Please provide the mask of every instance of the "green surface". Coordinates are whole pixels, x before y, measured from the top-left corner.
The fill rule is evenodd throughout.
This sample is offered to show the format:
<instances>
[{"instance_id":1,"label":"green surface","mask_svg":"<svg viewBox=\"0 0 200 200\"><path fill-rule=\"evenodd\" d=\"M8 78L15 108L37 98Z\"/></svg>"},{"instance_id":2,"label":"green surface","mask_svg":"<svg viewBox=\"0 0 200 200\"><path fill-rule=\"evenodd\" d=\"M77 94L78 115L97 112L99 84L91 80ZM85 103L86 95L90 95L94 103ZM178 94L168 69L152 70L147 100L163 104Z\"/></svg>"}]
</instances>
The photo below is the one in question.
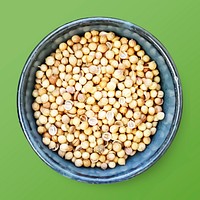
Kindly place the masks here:
<instances>
[{"instance_id":1,"label":"green surface","mask_svg":"<svg viewBox=\"0 0 200 200\"><path fill-rule=\"evenodd\" d=\"M180 199L185 200L190 199L194 200L199 199L200 193L199 188L200 170L200 147L199 143L200 139L199 126L198 126L200 106L199 105L199 75L200 71L199 60L200 52L199 48L200 44L199 40L200 30L199 22L200 18L200 1L196 0L185 1L177 0L159 1L161 0L145 0L141 1L125 0L121 1L109 0L96 1L92 0L63 1L25 1L19 0L17 1L2 1L0 7L0 22L1 26L0 39L1 49L0 76L1 96L0 100L1 110L0 115L1 119L0 156L0 200L7 200L15 199L20 200L65 199L91 199L100 200L113 199L117 200L122 199L135 199L139 200L148 199L152 200L163 199ZM176 63L182 82L184 97L184 105L182 121L177 135L169 149L163 157L152 167L149 170L133 179L121 183L106 185L92 185L84 183L80 183L66 178L54 171L41 161L31 148L26 140L18 123L16 103L17 85L20 74L24 64L28 56L37 43L51 31L57 27L72 20L88 16L108 16L120 18L137 24L145 28L160 40L166 47Z\"/></svg>"}]
</instances>

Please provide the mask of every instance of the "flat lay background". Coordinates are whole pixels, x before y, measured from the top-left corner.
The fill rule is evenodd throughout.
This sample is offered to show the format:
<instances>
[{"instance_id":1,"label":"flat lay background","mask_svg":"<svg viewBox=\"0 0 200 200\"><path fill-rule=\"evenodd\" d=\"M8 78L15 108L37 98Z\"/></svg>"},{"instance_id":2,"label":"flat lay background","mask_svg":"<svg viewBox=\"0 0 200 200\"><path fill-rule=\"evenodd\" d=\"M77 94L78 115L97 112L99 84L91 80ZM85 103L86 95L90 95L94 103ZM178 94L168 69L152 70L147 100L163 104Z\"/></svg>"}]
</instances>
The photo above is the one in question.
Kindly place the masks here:
<instances>
[{"instance_id":1,"label":"flat lay background","mask_svg":"<svg viewBox=\"0 0 200 200\"><path fill-rule=\"evenodd\" d=\"M199 199L200 193L199 187L200 171L200 139L199 118L200 108L199 104L200 94L199 90L200 70L199 58L200 54L199 46L200 26L199 27L200 14L199 9L200 5L200 1L196 0L185 1L179 0L170 0L166 1L154 0L145 0L141 1L129 0L118 1L114 0L103 0L99 1L87 0L66 1L38 0L31 1L20 0L16 1L2 1L0 4L0 105L1 107L0 116L0 200L42 200L69 199L73 200L82 199L89 199L102 200L113 199L117 200L124 199L134 199L141 200L145 199L162 200L168 199L172 200L179 199L186 200L188 199L195 200ZM41 161L31 148L25 138L18 122L16 102L17 86L20 74L24 64L31 51L38 43L42 39L50 32L59 26L76 19L90 16L103 16L120 18L136 24L144 28L150 32L162 42L169 52L176 64L182 83L184 97L183 112L182 120L176 137L169 149L159 161L146 172L134 178L124 182L107 185L93 185L74 181L64 177L54 171Z\"/></svg>"}]
</instances>

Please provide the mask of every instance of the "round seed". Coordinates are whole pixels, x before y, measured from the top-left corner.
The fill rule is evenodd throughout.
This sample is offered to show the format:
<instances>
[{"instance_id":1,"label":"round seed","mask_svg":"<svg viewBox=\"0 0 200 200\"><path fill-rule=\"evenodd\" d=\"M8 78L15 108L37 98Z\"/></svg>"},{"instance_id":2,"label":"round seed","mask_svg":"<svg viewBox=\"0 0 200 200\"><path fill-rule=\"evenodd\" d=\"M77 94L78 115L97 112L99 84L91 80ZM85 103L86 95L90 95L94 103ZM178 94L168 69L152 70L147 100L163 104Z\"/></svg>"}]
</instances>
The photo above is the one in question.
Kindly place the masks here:
<instances>
[{"instance_id":1,"label":"round seed","mask_svg":"<svg viewBox=\"0 0 200 200\"><path fill-rule=\"evenodd\" d=\"M102 135L102 139L105 141L110 141L112 136L109 132L104 133Z\"/></svg>"},{"instance_id":2,"label":"round seed","mask_svg":"<svg viewBox=\"0 0 200 200\"><path fill-rule=\"evenodd\" d=\"M51 125L49 129L49 134L52 135L52 136L57 134L57 130L56 126L52 125Z\"/></svg>"},{"instance_id":3,"label":"round seed","mask_svg":"<svg viewBox=\"0 0 200 200\"><path fill-rule=\"evenodd\" d=\"M89 118L88 123L90 124L88 125L95 126L98 122L97 118L93 117L94 118Z\"/></svg>"}]
</instances>

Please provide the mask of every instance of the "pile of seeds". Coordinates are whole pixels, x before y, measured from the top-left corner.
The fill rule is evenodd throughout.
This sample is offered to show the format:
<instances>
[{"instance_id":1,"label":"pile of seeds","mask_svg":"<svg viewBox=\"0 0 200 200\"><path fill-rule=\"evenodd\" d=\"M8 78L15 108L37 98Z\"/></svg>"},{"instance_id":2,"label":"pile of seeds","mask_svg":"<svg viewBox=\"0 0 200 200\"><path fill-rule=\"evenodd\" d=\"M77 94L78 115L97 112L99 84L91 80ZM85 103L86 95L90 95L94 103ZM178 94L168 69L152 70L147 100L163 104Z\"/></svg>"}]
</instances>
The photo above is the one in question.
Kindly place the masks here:
<instances>
[{"instance_id":1,"label":"pile of seeds","mask_svg":"<svg viewBox=\"0 0 200 200\"><path fill-rule=\"evenodd\" d=\"M164 118L161 105L163 104L163 91L161 90L159 72L156 65L135 40L117 36L114 32L94 31L87 32L82 36L75 35L65 43L61 43L56 51L46 58L45 63L41 65L36 73L36 80L35 88L33 92L34 101L32 106L38 127L38 133L42 135L42 141L46 146L53 151L57 151L58 155L67 160L71 160L78 167L89 167L114 168L116 164L125 165L128 156L132 156L138 151L144 151L146 147L151 141L151 136L155 134L158 121Z\"/></svg>"}]
</instances>

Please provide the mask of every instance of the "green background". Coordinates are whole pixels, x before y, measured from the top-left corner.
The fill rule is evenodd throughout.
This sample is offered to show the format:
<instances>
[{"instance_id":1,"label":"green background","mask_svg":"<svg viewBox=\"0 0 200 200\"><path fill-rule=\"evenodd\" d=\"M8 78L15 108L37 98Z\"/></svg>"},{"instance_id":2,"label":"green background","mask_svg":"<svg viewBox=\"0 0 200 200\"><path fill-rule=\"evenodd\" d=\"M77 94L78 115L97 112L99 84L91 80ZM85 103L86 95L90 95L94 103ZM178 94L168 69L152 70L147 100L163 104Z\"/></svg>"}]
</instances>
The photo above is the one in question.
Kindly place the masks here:
<instances>
[{"instance_id":1,"label":"green background","mask_svg":"<svg viewBox=\"0 0 200 200\"><path fill-rule=\"evenodd\" d=\"M200 171L200 148L199 115L200 111L199 100L200 96L199 91L199 79L200 69L199 62L200 52L199 47L200 25L199 27L200 15L199 9L200 5L200 0L181 1L183 0L170 0L166 1L156 0L145 0L141 1L125 0L120 1L114 0L104 0L96 1L92 0L60 1L44 1L40 0L28 1L17 0L19 1L2 1L0 7L0 59L0 103L1 107L0 116L1 133L0 140L0 199L5 200L18 199L22 200L63 199L94 199L98 200L115 199L135 199L139 200L148 199L167 199L171 200L176 199L190 199L194 200L199 199L200 195L199 187ZM89 16L106 16L115 17L130 21L146 29L159 39L169 51L175 62L181 78L184 96L184 106L181 124L176 137L166 154L152 167L144 173L134 178L124 182L107 185L93 185L77 182L64 177L54 171L41 161L38 156L34 153L23 134L18 121L16 104L17 86L20 74L27 57L40 40L57 27L72 20Z\"/></svg>"}]
</instances>

